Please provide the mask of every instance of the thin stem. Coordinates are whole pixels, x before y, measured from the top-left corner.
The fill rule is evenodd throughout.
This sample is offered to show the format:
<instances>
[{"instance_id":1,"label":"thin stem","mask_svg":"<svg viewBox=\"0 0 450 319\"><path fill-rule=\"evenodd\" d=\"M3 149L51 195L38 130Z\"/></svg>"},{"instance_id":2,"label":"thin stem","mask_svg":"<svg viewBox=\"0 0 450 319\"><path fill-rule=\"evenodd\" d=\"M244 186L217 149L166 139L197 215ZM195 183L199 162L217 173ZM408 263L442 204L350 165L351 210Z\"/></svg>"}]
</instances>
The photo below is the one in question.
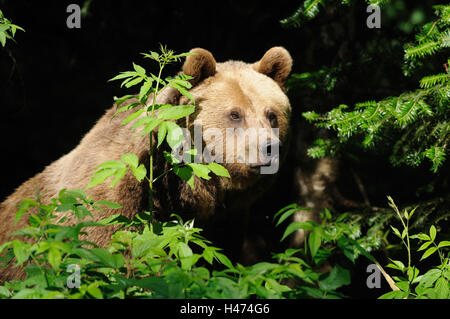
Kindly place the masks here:
<instances>
[{"instance_id":1,"label":"thin stem","mask_svg":"<svg viewBox=\"0 0 450 319\"><path fill-rule=\"evenodd\" d=\"M162 177L166 175L171 171L173 170L173 167L168 170L164 172L158 176L153 180L153 184L155 182Z\"/></svg>"},{"instance_id":2,"label":"thin stem","mask_svg":"<svg viewBox=\"0 0 450 319\"><path fill-rule=\"evenodd\" d=\"M38 267L44 276L46 281L47 286L50 286L48 279L46 270L41 266L35 256L34 257L32 252L30 255L30 256L35 263Z\"/></svg>"},{"instance_id":3,"label":"thin stem","mask_svg":"<svg viewBox=\"0 0 450 319\"><path fill-rule=\"evenodd\" d=\"M406 229L406 243L402 238L403 243L404 243L407 250L408 256L408 268L410 267L411 263L411 257L410 242L409 238L408 219L406 221L406 225L399 211L397 211L397 215L398 214L402 224L404 228L405 231Z\"/></svg>"},{"instance_id":4,"label":"thin stem","mask_svg":"<svg viewBox=\"0 0 450 319\"><path fill-rule=\"evenodd\" d=\"M394 210L398 216L404 228L405 231L406 229L406 240L407 238L406 244L403 238L401 238L403 243L405 246L407 250L408 254L408 268L410 267L411 263L411 253L410 248L409 229L408 230L409 222L409 218L406 218L406 225L402 217L400 212L391 197L389 199L392 204L391 206Z\"/></svg>"},{"instance_id":5,"label":"thin stem","mask_svg":"<svg viewBox=\"0 0 450 319\"><path fill-rule=\"evenodd\" d=\"M153 184L155 182L159 179L163 177L169 173L169 172L173 171L174 167L171 167L171 168L167 170L158 176L153 180ZM181 164L183 165L179 165L176 167L182 167L187 165L185 164Z\"/></svg>"},{"instance_id":6,"label":"thin stem","mask_svg":"<svg viewBox=\"0 0 450 319\"><path fill-rule=\"evenodd\" d=\"M149 176L148 180L149 184L149 207L150 213L154 213L153 212L154 205L153 200L153 149L153 131L149 133L149 142L150 146L149 153L149 162L150 160L149 169ZM159 88L159 84L163 68L164 68L164 63L163 65L160 61L159 66L159 73L158 75L156 87L153 96L151 115L151 117L154 117L154 110Z\"/></svg>"},{"instance_id":7,"label":"thin stem","mask_svg":"<svg viewBox=\"0 0 450 319\"><path fill-rule=\"evenodd\" d=\"M408 259L408 268L410 268L411 264L411 251L410 247L409 230L409 218L407 218L406 225L406 233L407 243Z\"/></svg>"},{"instance_id":8,"label":"thin stem","mask_svg":"<svg viewBox=\"0 0 450 319\"><path fill-rule=\"evenodd\" d=\"M438 246L434 241L433 244L436 248L440 259L441 264L444 264L444 257Z\"/></svg>"}]
</instances>

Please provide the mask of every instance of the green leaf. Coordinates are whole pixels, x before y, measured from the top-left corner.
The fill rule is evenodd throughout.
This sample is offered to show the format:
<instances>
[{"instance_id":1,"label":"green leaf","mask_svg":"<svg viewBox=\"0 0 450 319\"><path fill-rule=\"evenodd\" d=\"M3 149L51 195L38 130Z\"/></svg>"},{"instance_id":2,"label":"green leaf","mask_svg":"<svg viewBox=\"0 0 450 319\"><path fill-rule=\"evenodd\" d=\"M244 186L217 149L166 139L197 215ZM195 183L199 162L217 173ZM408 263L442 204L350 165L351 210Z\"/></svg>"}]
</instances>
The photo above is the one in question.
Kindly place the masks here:
<instances>
[{"instance_id":1,"label":"green leaf","mask_svg":"<svg viewBox=\"0 0 450 319\"><path fill-rule=\"evenodd\" d=\"M11 297L11 293L10 292L6 287L2 286L0 286L0 296L3 296L7 298Z\"/></svg>"},{"instance_id":2,"label":"green leaf","mask_svg":"<svg viewBox=\"0 0 450 319\"><path fill-rule=\"evenodd\" d=\"M211 170L215 175L219 176L226 177L230 178L231 177L227 169L223 166L217 163L213 162L214 163L209 163L208 166L209 170Z\"/></svg>"},{"instance_id":3,"label":"green leaf","mask_svg":"<svg viewBox=\"0 0 450 319\"><path fill-rule=\"evenodd\" d=\"M142 86L141 86L139 94L139 101L140 99L141 103L145 103L147 101L145 101L151 91L152 87L152 79L150 78L148 78Z\"/></svg>"},{"instance_id":4,"label":"green leaf","mask_svg":"<svg viewBox=\"0 0 450 319\"><path fill-rule=\"evenodd\" d=\"M108 178L114 175L116 171L116 169L112 168L106 168L98 171L93 175L87 187L88 188L89 188L93 187L102 183Z\"/></svg>"},{"instance_id":5,"label":"green leaf","mask_svg":"<svg viewBox=\"0 0 450 319\"><path fill-rule=\"evenodd\" d=\"M114 178L111 181L110 186L113 187L123 178L128 170L128 168L126 167L120 169L119 170L118 168L114 174Z\"/></svg>"},{"instance_id":6,"label":"green leaf","mask_svg":"<svg viewBox=\"0 0 450 319\"><path fill-rule=\"evenodd\" d=\"M91 284L87 287L87 292L95 298L98 299L102 299L103 297L101 290L98 288L98 284L99 283L95 282Z\"/></svg>"},{"instance_id":7,"label":"green leaf","mask_svg":"<svg viewBox=\"0 0 450 319\"><path fill-rule=\"evenodd\" d=\"M446 247L450 246L450 241L442 241L438 244L438 248Z\"/></svg>"},{"instance_id":8,"label":"green leaf","mask_svg":"<svg viewBox=\"0 0 450 319\"><path fill-rule=\"evenodd\" d=\"M138 84L143 80L143 77L137 77L132 80L128 81L125 83L124 84L126 88L129 88Z\"/></svg>"},{"instance_id":9,"label":"green leaf","mask_svg":"<svg viewBox=\"0 0 450 319\"><path fill-rule=\"evenodd\" d=\"M437 247L432 247L430 248L426 251L425 252L421 258L420 260L424 260L425 259L434 253L437 249Z\"/></svg>"},{"instance_id":10,"label":"green leaf","mask_svg":"<svg viewBox=\"0 0 450 319\"><path fill-rule=\"evenodd\" d=\"M192 190L194 187L194 178L192 173L192 169L188 166L174 166L174 173L181 178L186 181L191 188Z\"/></svg>"},{"instance_id":11,"label":"green leaf","mask_svg":"<svg viewBox=\"0 0 450 319\"><path fill-rule=\"evenodd\" d=\"M183 58L181 57L186 57L188 56L198 54L194 52L184 52L186 53L181 53L173 56L173 58L178 59ZM182 74L185 78L190 79L192 79L192 77L188 75L184 74Z\"/></svg>"},{"instance_id":12,"label":"green leaf","mask_svg":"<svg viewBox=\"0 0 450 319\"><path fill-rule=\"evenodd\" d=\"M216 259L221 263L230 269L234 269L234 267L229 259L223 254L216 251L214 254L215 259Z\"/></svg>"},{"instance_id":13,"label":"green leaf","mask_svg":"<svg viewBox=\"0 0 450 319\"><path fill-rule=\"evenodd\" d=\"M394 290L396 291L391 291L387 293L386 293L379 297L379 299L403 299L407 297L409 293L401 290Z\"/></svg>"},{"instance_id":14,"label":"green leaf","mask_svg":"<svg viewBox=\"0 0 450 319\"><path fill-rule=\"evenodd\" d=\"M140 183L145 177L147 173L147 171L144 165L142 163L140 166L136 168L132 168L132 172L133 174Z\"/></svg>"},{"instance_id":15,"label":"green leaf","mask_svg":"<svg viewBox=\"0 0 450 319\"><path fill-rule=\"evenodd\" d=\"M434 283L441 275L441 270L435 268L428 271L423 275L417 278L419 279L420 277L419 286L426 287L432 287Z\"/></svg>"},{"instance_id":16,"label":"green leaf","mask_svg":"<svg viewBox=\"0 0 450 319\"><path fill-rule=\"evenodd\" d=\"M139 161L137 156L136 155L131 153L128 153L121 156L121 160L125 163L129 165L133 168L135 168L139 165Z\"/></svg>"},{"instance_id":17,"label":"green leaf","mask_svg":"<svg viewBox=\"0 0 450 319\"><path fill-rule=\"evenodd\" d=\"M411 218L418 207L417 205L415 208L410 211L408 218L411 219Z\"/></svg>"},{"instance_id":18,"label":"green leaf","mask_svg":"<svg viewBox=\"0 0 450 319\"><path fill-rule=\"evenodd\" d=\"M95 202L98 205L106 206L106 207L114 209L119 209L123 207L117 203L111 201L105 200L100 200Z\"/></svg>"},{"instance_id":19,"label":"green leaf","mask_svg":"<svg viewBox=\"0 0 450 319\"><path fill-rule=\"evenodd\" d=\"M24 213L26 213L30 208L39 206L38 205L38 204L35 200L29 199L26 198L21 201L18 206L19 209L17 210L14 221L14 223L16 226L19 220L20 220Z\"/></svg>"},{"instance_id":20,"label":"green leaf","mask_svg":"<svg viewBox=\"0 0 450 319\"><path fill-rule=\"evenodd\" d=\"M111 118L111 120L118 114L129 110L134 108L141 105L139 104L141 103L131 103L126 105L122 107L121 107L115 112Z\"/></svg>"},{"instance_id":21,"label":"green leaf","mask_svg":"<svg viewBox=\"0 0 450 319\"><path fill-rule=\"evenodd\" d=\"M291 291L292 289L285 285L279 283L275 280L271 278L267 278L266 281L265 287L266 285L266 287L275 291L278 293L282 293L284 292Z\"/></svg>"},{"instance_id":22,"label":"green leaf","mask_svg":"<svg viewBox=\"0 0 450 319\"><path fill-rule=\"evenodd\" d=\"M339 238L338 237L337 244L338 246L346 257L353 263L355 262L356 256L355 250L353 246L346 236Z\"/></svg>"},{"instance_id":23,"label":"green leaf","mask_svg":"<svg viewBox=\"0 0 450 319\"><path fill-rule=\"evenodd\" d=\"M137 127L144 126L144 128L140 135L143 135L148 134L154 130L162 121L159 119L150 116L146 116L141 118L136 121L132 128L132 130L136 129Z\"/></svg>"},{"instance_id":24,"label":"green leaf","mask_svg":"<svg viewBox=\"0 0 450 319\"><path fill-rule=\"evenodd\" d=\"M157 136L158 142L157 147L159 147L162 143L163 142L165 137L166 137L167 131L167 127L166 123L168 122L162 122L158 129L158 133Z\"/></svg>"},{"instance_id":25,"label":"green leaf","mask_svg":"<svg viewBox=\"0 0 450 319\"><path fill-rule=\"evenodd\" d=\"M409 292L410 288L409 286L409 282L407 281L398 281L400 282L396 282L395 285L401 290L407 292Z\"/></svg>"},{"instance_id":26,"label":"green leaf","mask_svg":"<svg viewBox=\"0 0 450 319\"><path fill-rule=\"evenodd\" d=\"M1 43L3 47L5 47L6 41L6 34L4 32L0 32L0 43Z\"/></svg>"},{"instance_id":27,"label":"green leaf","mask_svg":"<svg viewBox=\"0 0 450 319\"><path fill-rule=\"evenodd\" d=\"M163 154L166 160L169 164L173 165L181 163L181 162L178 157L173 154L170 152L164 151Z\"/></svg>"},{"instance_id":28,"label":"green leaf","mask_svg":"<svg viewBox=\"0 0 450 319\"><path fill-rule=\"evenodd\" d=\"M434 225L433 224L430 228L430 231L429 232L431 240L432 240L433 242L436 237L436 229Z\"/></svg>"},{"instance_id":29,"label":"green leaf","mask_svg":"<svg viewBox=\"0 0 450 319\"><path fill-rule=\"evenodd\" d=\"M390 226L394 233L396 235L400 238L402 238L402 236L399 230L396 228L392 226Z\"/></svg>"},{"instance_id":30,"label":"green leaf","mask_svg":"<svg viewBox=\"0 0 450 319\"><path fill-rule=\"evenodd\" d=\"M185 88L177 83L173 82L171 82L167 85L170 87L177 89L182 95L186 97L194 104L195 104L195 101L191 93Z\"/></svg>"},{"instance_id":31,"label":"green leaf","mask_svg":"<svg viewBox=\"0 0 450 319\"><path fill-rule=\"evenodd\" d=\"M419 251L426 249L429 245L433 243L432 241L427 241L429 242L426 242L419 247L418 250Z\"/></svg>"},{"instance_id":32,"label":"green leaf","mask_svg":"<svg viewBox=\"0 0 450 319\"><path fill-rule=\"evenodd\" d=\"M9 248L12 244L13 246L13 242L6 242L0 245L0 254L5 250Z\"/></svg>"},{"instance_id":33,"label":"green leaf","mask_svg":"<svg viewBox=\"0 0 450 319\"><path fill-rule=\"evenodd\" d=\"M102 169L119 169L127 167L125 165L125 164L120 161L114 160L109 160L111 161L106 161L100 164L95 168L99 170Z\"/></svg>"},{"instance_id":34,"label":"green leaf","mask_svg":"<svg viewBox=\"0 0 450 319\"><path fill-rule=\"evenodd\" d=\"M317 227L311 232L308 238L311 255L313 257L315 256L319 248L320 248L322 235L321 229Z\"/></svg>"},{"instance_id":35,"label":"green leaf","mask_svg":"<svg viewBox=\"0 0 450 319\"><path fill-rule=\"evenodd\" d=\"M419 233L419 234L409 237L412 238L417 238L421 240L423 240L430 241L431 239L427 234Z\"/></svg>"},{"instance_id":36,"label":"green leaf","mask_svg":"<svg viewBox=\"0 0 450 319\"><path fill-rule=\"evenodd\" d=\"M17 262L18 265L22 265L25 261L27 261L31 253L30 249L31 245L14 239L13 244L13 251L16 258Z\"/></svg>"},{"instance_id":37,"label":"green leaf","mask_svg":"<svg viewBox=\"0 0 450 319\"><path fill-rule=\"evenodd\" d=\"M181 143L183 140L183 134L182 130L176 123L168 121L169 122L164 122L166 123L167 131L167 142L172 149L176 149Z\"/></svg>"},{"instance_id":38,"label":"green leaf","mask_svg":"<svg viewBox=\"0 0 450 319\"><path fill-rule=\"evenodd\" d=\"M172 106L161 108L159 109L157 117L160 119L165 120L174 120L182 118L188 116L194 112L195 110L195 106L191 105L175 105L177 106Z\"/></svg>"},{"instance_id":39,"label":"green leaf","mask_svg":"<svg viewBox=\"0 0 450 319\"><path fill-rule=\"evenodd\" d=\"M179 242L177 246L177 251L180 261L181 261L182 269L190 269L195 262L196 261L194 257L194 255L191 249L187 244L183 242Z\"/></svg>"},{"instance_id":40,"label":"green leaf","mask_svg":"<svg viewBox=\"0 0 450 319\"><path fill-rule=\"evenodd\" d=\"M281 240L279 241L282 241L288 236L292 233L300 229L309 230L313 230L314 226L309 222L307 221L305 222L293 222L290 224L289 224L284 233Z\"/></svg>"},{"instance_id":41,"label":"green leaf","mask_svg":"<svg viewBox=\"0 0 450 319\"><path fill-rule=\"evenodd\" d=\"M297 208L291 208L283 213L276 224L276 226L278 226L288 218L298 211Z\"/></svg>"},{"instance_id":42,"label":"green leaf","mask_svg":"<svg viewBox=\"0 0 450 319\"><path fill-rule=\"evenodd\" d=\"M123 266L125 262L125 260L123 256L119 254L114 255L105 249L101 248L94 248L89 251L96 257L96 259L99 261L104 265L111 268L119 268Z\"/></svg>"},{"instance_id":43,"label":"green leaf","mask_svg":"<svg viewBox=\"0 0 450 319\"><path fill-rule=\"evenodd\" d=\"M409 282L413 282L417 277L419 275L419 271L416 267L412 266L414 267L409 267L407 271L408 279Z\"/></svg>"},{"instance_id":44,"label":"green leaf","mask_svg":"<svg viewBox=\"0 0 450 319\"><path fill-rule=\"evenodd\" d=\"M188 257L193 255L192 249L185 243L183 242L179 242L177 246L177 248L178 254L180 258Z\"/></svg>"},{"instance_id":45,"label":"green leaf","mask_svg":"<svg viewBox=\"0 0 450 319\"><path fill-rule=\"evenodd\" d=\"M112 81L125 78L131 77L135 75L135 73L131 71L124 71L126 72L122 72L118 75L108 80L109 81L107 82Z\"/></svg>"},{"instance_id":46,"label":"green leaf","mask_svg":"<svg viewBox=\"0 0 450 319\"><path fill-rule=\"evenodd\" d=\"M274 214L273 219L275 220L278 216L282 214L286 211L290 210L297 207L297 204L295 203L289 205L284 207L278 211L278 212Z\"/></svg>"},{"instance_id":47,"label":"green leaf","mask_svg":"<svg viewBox=\"0 0 450 319\"><path fill-rule=\"evenodd\" d=\"M195 175L201 178L208 180L211 178L209 175L210 170L207 165L198 163L188 163L187 165L190 167Z\"/></svg>"},{"instance_id":48,"label":"green leaf","mask_svg":"<svg viewBox=\"0 0 450 319\"><path fill-rule=\"evenodd\" d=\"M48 257L48 261L49 263L56 272L59 268L61 262L61 258L62 258L60 250L54 247L51 247L49 250Z\"/></svg>"},{"instance_id":49,"label":"green leaf","mask_svg":"<svg viewBox=\"0 0 450 319\"><path fill-rule=\"evenodd\" d=\"M151 51L150 50L150 55L145 55L148 57L150 57L156 60L157 62L159 59L159 54L157 52Z\"/></svg>"},{"instance_id":50,"label":"green leaf","mask_svg":"<svg viewBox=\"0 0 450 319\"><path fill-rule=\"evenodd\" d=\"M404 271L405 267L405 266L402 262L397 260L392 260L391 258L391 260L393 264L388 264L387 267L395 269L402 271Z\"/></svg>"},{"instance_id":51,"label":"green leaf","mask_svg":"<svg viewBox=\"0 0 450 319\"><path fill-rule=\"evenodd\" d=\"M144 68L134 63L133 64L134 69L139 75L144 76L145 76L145 72L146 72Z\"/></svg>"},{"instance_id":52,"label":"green leaf","mask_svg":"<svg viewBox=\"0 0 450 319\"><path fill-rule=\"evenodd\" d=\"M401 237L403 239L407 236L408 232L409 231L405 228L402 232Z\"/></svg>"},{"instance_id":53,"label":"green leaf","mask_svg":"<svg viewBox=\"0 0 450 319\"><path fill-rule=\"evenodd\" d=\"M345 285L349 285L350 283L350 272L346 269L343 268L338 265L336 265L326 276L324 279L319 280L318 284L321 289L328 291L333 291Z\"/></svg>"},{"instance_id":54,"label":"green leaf","mask_svg":"<svg viewBox=\"0 0 450 319\"><path fill-rule=\"evenodd\" d=\"M123 103L126 101L135 97L134 95L125 95L119 98L115 97L114 96L114 100L116 104L116 107L118 107ZM133 108L141 104L138 103L136 102L133 103L127 104L127 105L121 108L119 109L121 110L116 111L114 115L116 115L116 114Z\"/></svg>"},{"instance_id":55,"label":"green leaf","mask_svg":"<svg viewBox=\"0 0 450 319\"><path fill-rule=\"evenodd\" d=\"M169 286L165 278L157 277L147 277L141 279L133 280L133 285L135 285L138 287L151 290L159 296L166 298L168 298L169 294Z\"/></svg>"},{"instance_id":56,"label":"green leaf","mask_svg":"<svg viewBox=\"0 0 450 319\"><path fill-rule=\"evenodd\" d=\"M97 224L102 225L107 225L122 224L126 225L131 223L131 220L120 214L114 214L116 215L112 215L98 221L97 220Z\"/></svg>"},{"instance_id":57,"label":"green leaf","mask_svg":"<svg viewBox=\"0 0 450 319\"><path fill-rule=\"evenodd\" d=\"M437 295L437 299L448 299L449 293L449 282L444 278L442 277L437 280L435 287Z\"/></svg>"},{"instance_id":58,"label":"green leaf","mask_svg":"<svg viewBox=\"0 0 450 319\"><path fill-rule=\"evenodd\" d=\"M87 196L85 191L80 189L76 190L67 190L63 189L60 193L59 195L60 199L63 195L62 195L63 193L65 197L70 197L82 199L86 199L86 195Z\"/></svg>"},{"instance_id":59,"label":"green leaf","mask_svg":"<svg viewBox=\"0 0 450 319\"><path fill-rule=\"evenodd\" d=\"M124 125L139 117L144 111L144 109L139 109L139 110L127 116L121 123L123 125Z\"/></svg>"},{"instance_id":60,"label":"green leaf","mask_svg":"<svg viewBox=\"0 0 450 319\"><path fill-rule=\"evenodd\" d=\"M214 253L215 249L213 247L207 246L203 251L202 255L205 260L210 264L212 264L214 256Z\"/></svg>"}]
</instances>

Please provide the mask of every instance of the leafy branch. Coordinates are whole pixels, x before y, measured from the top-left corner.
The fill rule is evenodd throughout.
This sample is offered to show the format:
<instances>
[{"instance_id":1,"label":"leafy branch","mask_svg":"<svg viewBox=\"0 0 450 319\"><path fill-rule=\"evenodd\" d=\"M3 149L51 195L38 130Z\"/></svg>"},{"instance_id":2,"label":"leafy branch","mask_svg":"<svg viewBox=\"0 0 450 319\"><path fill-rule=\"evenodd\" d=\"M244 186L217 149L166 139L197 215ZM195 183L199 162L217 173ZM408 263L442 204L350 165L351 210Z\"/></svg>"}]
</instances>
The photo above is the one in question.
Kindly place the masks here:
<instances>
[{"instance_id":1,"label":"leafy branch","mask_svg":"<svg viewBox=\"0 0 450 319\"><path fill-rule=\"evenodd\" d=\"M4 47L5 47L7 38L8 39L14 41L14 38L17 30L19 30L25 32L23 28L19 26L14 24L4 16L2 11L0 9L0 44Z\"/></svg>"}]
</instances>

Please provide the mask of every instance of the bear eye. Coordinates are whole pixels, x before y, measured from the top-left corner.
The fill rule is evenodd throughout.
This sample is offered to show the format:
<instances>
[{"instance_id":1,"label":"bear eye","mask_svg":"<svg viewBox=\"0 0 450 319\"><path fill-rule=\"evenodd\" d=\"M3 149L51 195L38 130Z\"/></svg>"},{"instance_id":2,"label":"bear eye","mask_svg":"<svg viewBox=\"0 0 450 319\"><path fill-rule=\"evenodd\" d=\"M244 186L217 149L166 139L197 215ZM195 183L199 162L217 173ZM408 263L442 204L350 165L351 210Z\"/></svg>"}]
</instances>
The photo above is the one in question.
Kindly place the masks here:
<instances>
[{"instance_id":1,"label":"bear eye","mask_svg":"<svg viewBox=\"0 0 450 319\"><path fill-rule=\"evenodd\" d=\"M234 121L239 121L241 118L240 114L238 114L240 113L236 111L232 111L230 114L230 119Z\"/></svg>"},{"instance_id":2,"label":"bear eye","mask_svg":"<svg viewBox=\"0 0 450 319\"><path fill-rule=\"evenodd\" d=\"M269 112L267 116L272 127L275 127L277 124L277 117L275 113L273 112Z\"/></svg>"}]
</instances>

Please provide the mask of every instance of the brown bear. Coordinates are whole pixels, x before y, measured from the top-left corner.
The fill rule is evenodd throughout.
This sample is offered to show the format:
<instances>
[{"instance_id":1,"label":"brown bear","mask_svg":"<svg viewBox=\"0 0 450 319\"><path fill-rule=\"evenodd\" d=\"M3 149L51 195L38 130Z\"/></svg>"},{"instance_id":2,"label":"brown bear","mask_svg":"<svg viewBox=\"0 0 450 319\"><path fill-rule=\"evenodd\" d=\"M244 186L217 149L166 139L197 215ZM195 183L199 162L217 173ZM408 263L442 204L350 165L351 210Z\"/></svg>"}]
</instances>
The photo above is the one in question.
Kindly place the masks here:
<instances>
[{"instance_id":1,"label":"brown bear","mask_svg":"<svg viewBox=\"0 0 450 319\"><path fill-rule=\"evenodd\" d=\"M276 143L282 158L286 151L285 145L289 134L290 104L284 89L284 83L291 70L292 60L287 50L281 47L273 47L265 53L261 60L254 63L235 61L217 63L210 52L199 48L191 50L194 54L187 57L182 69L184 73L193 77L190 91L196 102L196 111L188 118L180 121L180 125L192 130L196 121L201 121L202 129L215 128L225 134L227 128L257 128L278 129L278 137L261 142L256 149L267 152ZM229 170L230 178L214 176L208 180L195 177L195 185L193 189L183 180L173 174L168 174L154 183L154 207L157 217L163 220L173 213L179 214L185 220L195 217L195 223L205 231L204 235L218 246L224 248L231 257L239 257L247 225L248 209L255 199L262 194L275 174L260 174L263 164L261 155L256 162L238 161L235 155L227 156L225 144L221 150L216 147L215 151L222 152L226 159L222 164ZM11 239L10 233L24 226L25 217L14 227L14 219L17 205L23 198L34 198L37 190L44 203L56 196L61 189L86 189L97 165L108 160L116 160L126 153L136 153L140 162L149 167L149 137L130 132L130 125L120 125L127 113L122 113L112 119L117 107L113 105L86 135L75 149L48 166L40 173L24 183L0 205L0 244ZM138 181L128 172L114 188L104 183L88 189L87 194L95 200L110 200L118 203L123 207L118 210L107 209L95 216L95 220L119 213L131 218L149 208L148 183ZM189 100L174 89L168 88L159 93L157 102L184 105L189 104ZM106 244L113 232L113 228L93 228L88 234L88 239L101 246ZM164 147L159 147L154 153L154 176L159 176L168 166L162 154ZM11 277L13 269L8 267L6 271L0 269L0 279ZM235 143L235 149L247 152L249 143ZM208 147L208 141L203 140L203 144Z\"/></svg>"}]
</instances>

